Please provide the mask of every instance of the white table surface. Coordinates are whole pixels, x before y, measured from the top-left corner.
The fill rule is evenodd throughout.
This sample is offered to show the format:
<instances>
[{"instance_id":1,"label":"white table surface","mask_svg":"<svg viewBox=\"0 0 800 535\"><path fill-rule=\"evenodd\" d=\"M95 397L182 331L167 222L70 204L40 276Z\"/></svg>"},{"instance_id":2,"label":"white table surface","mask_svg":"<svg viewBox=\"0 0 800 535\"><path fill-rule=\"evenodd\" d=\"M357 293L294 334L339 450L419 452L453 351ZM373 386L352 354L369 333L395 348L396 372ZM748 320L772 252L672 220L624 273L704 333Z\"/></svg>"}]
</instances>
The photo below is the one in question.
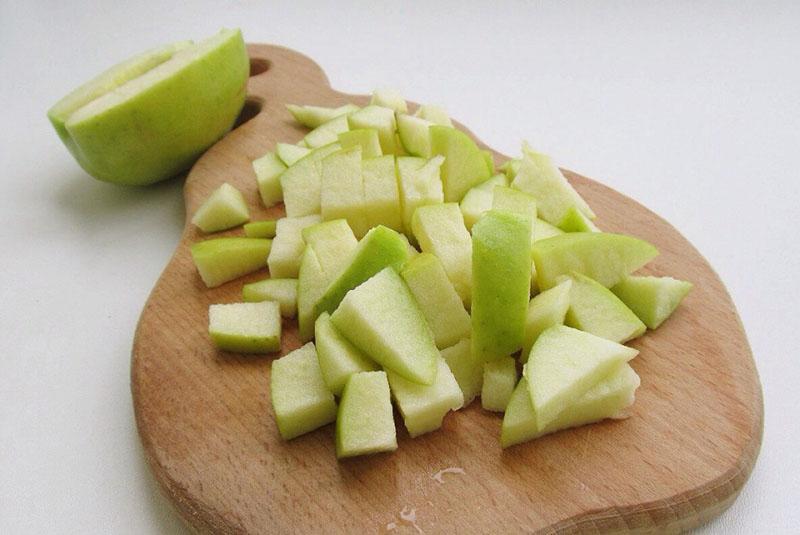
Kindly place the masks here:
<instances>
[{"instance_id":1,"label":"white table surface","mask_svg":"<svg viewBox=\"0 0 800 535\"><path fill-rule=\"evenodd\" d=\"M183 224L182 184L175 180L145 189L127 189L93 181L75 164L45 119L45 110L70 89L112 64L154 44L209 35L222 26L241 26L248 41L278 43L307 53L324 67L336 89L365 93L378 86L398 87L410 100L443 104L492 147L513 155L524 138L553 155L560 164L605 182L667 218L703 252L728 286L747 330L764 388L765 432L761 455L749 482L732 508L701 531L708 533L777 533L795 531L800 523L800 468L797 388L800 383L797 275L800 271L798 156L800 145L800 3L687 2L670 5L636 2L507 3L493 8L471 1L404 3L354 2L326 8L315 1L268 5L248 0L180 2L165 8L160 1L104 2L82 1L0 2L0 245L0 533L178 533L186 530L160 493L145 464L135 428L129 386L129 360L133 333L142 305L175 246Z\"/></svg>"}]
</instances>

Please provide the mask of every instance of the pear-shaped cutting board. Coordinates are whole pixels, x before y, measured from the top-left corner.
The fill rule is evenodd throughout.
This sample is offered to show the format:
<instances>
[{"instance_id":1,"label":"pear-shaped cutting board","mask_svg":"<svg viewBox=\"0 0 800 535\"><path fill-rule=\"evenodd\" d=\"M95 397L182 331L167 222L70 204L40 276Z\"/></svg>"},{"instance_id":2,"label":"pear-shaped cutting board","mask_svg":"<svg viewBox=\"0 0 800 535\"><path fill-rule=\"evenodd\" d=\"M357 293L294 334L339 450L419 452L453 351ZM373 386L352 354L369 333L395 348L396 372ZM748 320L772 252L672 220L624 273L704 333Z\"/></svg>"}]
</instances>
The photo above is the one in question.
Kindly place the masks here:
<instances>
[{"instance_id":1,"label":"pear-shaped cutting board","mask_svg":"<svg viewBox=\"0 0 800 535\"><path fill-rule=\"evenodd\" d=\"M271 356L242 356L214 350L206 332L208 304L240 301L242 283L265 278L265 271L211 290L204 287L191 261L189 246L203 237L188 221L201 203L220 183L229 182L243 191L255 219L282 216L282 207L265 210L260 203L251 161L282 141L297 142L304 134L285 109L286 102L333 106L351 102L366 104L366 97L341 94L332 89L323 71L311 59L277 46L250 45L251 73L248 104L238 127L207 152L193 167L185 183L187 225L174 255L151 294L140 319L133 346L132 389L137 424L146 455L158 481L185 520L200 533L464 533L682 531L711 519L730 505L745 484L761 445L763 408L760 385L749 346L732 301L715 272L694 247L667 222L634 201L594 181L567 171L567 176L598 214L597 222L604 230L633 234L654 243L662 254L643 271L693 281L694 289L676 313L660 329L632 342L642 353L631 363L643 380L631 418L561 432L502 451L499 442L501 417L482 411L479 402L446 417L443 429L411 440L398 419L398 451L337 462L332 425L285 443L279 436L270 405L269 380ZM284 322L283 353L299 347L295 322ZM507 158L495 152L498 165ZM239 236L241 228L226 233Z\"/></svg>"}]
</instances>

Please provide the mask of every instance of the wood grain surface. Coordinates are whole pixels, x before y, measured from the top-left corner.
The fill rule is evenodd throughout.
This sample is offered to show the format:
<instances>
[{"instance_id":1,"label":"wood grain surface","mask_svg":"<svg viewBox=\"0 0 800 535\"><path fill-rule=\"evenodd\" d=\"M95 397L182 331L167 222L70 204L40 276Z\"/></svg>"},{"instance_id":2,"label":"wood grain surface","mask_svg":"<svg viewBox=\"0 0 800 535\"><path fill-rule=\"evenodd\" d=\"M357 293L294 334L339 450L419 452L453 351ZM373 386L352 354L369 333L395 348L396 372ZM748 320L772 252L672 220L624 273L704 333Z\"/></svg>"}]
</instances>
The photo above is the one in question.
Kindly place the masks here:
<instances>
[{"instance_id":1,"label":"wood grain surface","mask_svg":"<svg viewBox=\"0 0 800 535\"><path fill-rule=\"evenodd\" d=\"M761 390L749 345L732 301L715 272L697 250L668 223L634 201L594 181L567 171L567 176L598 214L597 222L603 230L633 234L654 243L662 253L642 272L690 280L695 287L676 313L661 328L631 343L642 352L631 364L643 380L631 418L564 431L502 451L499 442L501 417L481 410L479 402L446 417L442 430L411 440L398 418L398 451L337 462L332 424L286 443L279 437L269 399L269 371L274 356L244 356L215 351L207 335L207 305L240 301L242 283L265 278L266 270L210 290L203 285L192 263L188 246L204 236L187 222L206 196L223 181L242 189L254 219L282 216L282 207L265 210L260 203L251 161L283 141L296 142L305 134L284 108L285 103L332 105L366 102L366 97L341 94L331 89L323 71L307 57L280 47L251 44L252 73L244 122L207 152L192 169L185 183L186 228L173 256L148 299L137 328L132 355L132 389L137 425L149 464L165 492L191 527L205 533L359 533L680 532L711 519L732 504L749 476L761 444L763 412ZM284 321L283 353L298 347L295 322ZM497 165L507 158L495 152ZM240 236L241 228L224 233Z\"/></svg>"}]
</instances>

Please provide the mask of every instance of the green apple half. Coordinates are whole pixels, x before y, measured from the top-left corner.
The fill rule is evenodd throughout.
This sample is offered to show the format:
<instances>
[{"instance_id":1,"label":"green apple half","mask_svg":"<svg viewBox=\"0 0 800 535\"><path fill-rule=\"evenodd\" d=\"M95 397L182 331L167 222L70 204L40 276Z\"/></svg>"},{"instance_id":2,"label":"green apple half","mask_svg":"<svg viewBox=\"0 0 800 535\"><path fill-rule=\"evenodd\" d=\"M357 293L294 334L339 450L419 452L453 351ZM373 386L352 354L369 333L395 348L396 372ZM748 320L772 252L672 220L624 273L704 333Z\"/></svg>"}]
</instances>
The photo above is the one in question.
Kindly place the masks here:
<instances>
[{"instance_id":1,"label":"green apple half","mask_svg":"<svg viewBox=\"0 0 800 535\"><path fill-rule=\"evenodd\" d=\"M127 185L146 185L168 178L186 169L209 147L230 130L244 103L249 69L249 62L241 32L237 30L225 30L196 44L180 43L163 47L124 62L70 93L48 111L48 117L62 140L81 166L98 180Z\"/></svg>"}]
</instances>

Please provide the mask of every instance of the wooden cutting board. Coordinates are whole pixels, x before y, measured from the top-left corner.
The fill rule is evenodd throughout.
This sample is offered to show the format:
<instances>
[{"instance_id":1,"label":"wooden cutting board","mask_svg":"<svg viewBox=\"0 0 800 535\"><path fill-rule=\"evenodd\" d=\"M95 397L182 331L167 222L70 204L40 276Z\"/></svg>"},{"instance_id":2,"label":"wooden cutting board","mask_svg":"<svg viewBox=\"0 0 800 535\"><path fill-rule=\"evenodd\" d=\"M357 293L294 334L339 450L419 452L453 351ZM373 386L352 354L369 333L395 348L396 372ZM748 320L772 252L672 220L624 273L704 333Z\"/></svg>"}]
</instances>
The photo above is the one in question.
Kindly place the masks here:
<instances>
[{"instance_id":1,"label":"wooden cutting board","mask_svg":"<svg viewBox=\"0 0 800 535\"><path fill-rule=\"evenodd\" d=\"M251 45L250 96L239 126L211 149L194 165L185 183L186 227L176 251L148 299L137 328L132 355L132 390L137 424L147 459L164 491L187 522L200 533L463 533L683 531L711 519L731 505L749 476L761 445L763 412L761 389L749 345L732 301L716 273L696 249L667 222L634 201L590 179L567 171L567 176L598 214L597 222L603 230L633 234L654 243L662 253L643 272L690 280L696 285L676 314L657 330L632 343L642 354L631 363L643 380L631 418L562 432L503 451L499 444L501 417L481 410L479 402L447 417L441 430L411 440L398 419L398 451L337 462L334 449L334 429L330 425L289 442L280 440L269 399L270 356L244 356L215 351L207 335L208 304L240 301L242 284L266 277L264 271L210 290L202 284L190 259L189 245L204 237L188 221L211 190L226 180L243 191L255 219L281 217L282 207L265 210L260 204L251 162L281 141L297 142L304 134L284 108L285 102L336 106L347 102L366 103L368 98L335 92L320 67L299 53L275 46ZM283 353L299 347L295 322L284 322ZM508 157L495 153L497 165ZM225 234L241 235L240 228Z\"/></svg>"}]
</instances>

